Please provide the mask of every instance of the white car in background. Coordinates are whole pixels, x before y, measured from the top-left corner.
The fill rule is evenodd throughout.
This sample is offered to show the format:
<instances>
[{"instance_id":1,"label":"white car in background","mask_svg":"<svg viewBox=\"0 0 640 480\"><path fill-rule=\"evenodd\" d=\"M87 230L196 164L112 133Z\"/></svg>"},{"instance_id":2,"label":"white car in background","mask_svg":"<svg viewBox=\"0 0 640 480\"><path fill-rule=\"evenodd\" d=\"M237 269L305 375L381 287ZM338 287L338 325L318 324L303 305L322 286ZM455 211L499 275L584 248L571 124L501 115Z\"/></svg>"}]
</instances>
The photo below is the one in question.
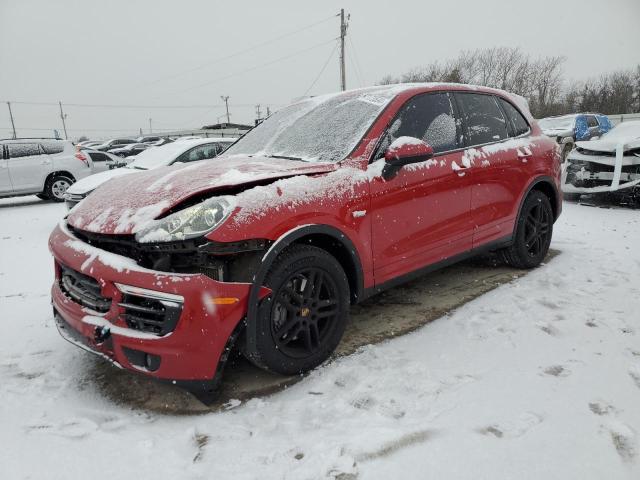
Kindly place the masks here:
<instances>
[{"instance_id":1,"label":"white car in background","mask_svg":"<svg viewBox=\"0 0 640 480\"><path fill-rule=\"evenodd\" d=\"M180 163L184 163L213 158L217 156L235 142L235 138L203 138L192 140L187 140L171 143L158 147L149 148L136 156L134 161L121 168L105 171L89 177L75 184L66 192L65 199L68 209L72 208L99 186L114 177L135 173L139 171L153 169Z\"/></svg>"},{"instance_id":2,"label":"white car in background","mask_svg":"<svg viewBox=\"0 0 640 480\"><path fill-rule=\"evenodd\" d=\"M633 203L640 202L640 121L631 121L621 123L598 139L576 143L576 147L568 156L563 168L562 189L566 199L576 199L585 194L613 194L617 196L628 197Z\"/></svg>"},{"instance_id":3,"label":"white car in background","mask_svg":"<svg viewBox=\"0 0 640 480\"><path fill-rule=\"evenodd\" d=\"M8 197L34 194L43 199L48 199L60 202L64 200L65 191L75 182L108 167L93 162L91 157L76 149L71 141L52 139L16 139L14 140L0 140L0 197Z\"/></svg>"}]
</instances>

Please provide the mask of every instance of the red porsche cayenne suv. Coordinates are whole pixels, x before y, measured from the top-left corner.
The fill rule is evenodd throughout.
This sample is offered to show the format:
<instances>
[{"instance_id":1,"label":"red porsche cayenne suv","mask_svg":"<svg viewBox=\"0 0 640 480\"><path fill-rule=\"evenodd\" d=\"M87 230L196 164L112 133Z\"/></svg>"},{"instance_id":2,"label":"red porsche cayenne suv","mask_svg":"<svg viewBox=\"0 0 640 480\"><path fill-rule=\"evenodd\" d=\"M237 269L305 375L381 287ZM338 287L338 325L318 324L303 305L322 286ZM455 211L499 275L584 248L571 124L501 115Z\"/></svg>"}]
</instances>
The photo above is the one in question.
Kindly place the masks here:
<instances>
[{"instance_id":1,"label":"red porsche cayenne suv","mask_svg":"<svg viewBox=\"0 0 640 480\"><path fill-rule=\"evenodd\" d=\"M257 366L286 375L310 370L328 358L339 343L349 315L349 305L416 276L481 252L499 251L507 263L519 268L537 267L547 253L555 220L561 212L560 159L555 142L542 134L522 98L499 90L454 84L411 84L367 88L307 99L278 111L228 149L217 161L193 162L116 178L104 184L72 210L50 235L49 246L55 260L55 281L52 288L54 318L64 338L119 365L202 393L214 390L234 343Z\"/></svg>"}]
</instances>

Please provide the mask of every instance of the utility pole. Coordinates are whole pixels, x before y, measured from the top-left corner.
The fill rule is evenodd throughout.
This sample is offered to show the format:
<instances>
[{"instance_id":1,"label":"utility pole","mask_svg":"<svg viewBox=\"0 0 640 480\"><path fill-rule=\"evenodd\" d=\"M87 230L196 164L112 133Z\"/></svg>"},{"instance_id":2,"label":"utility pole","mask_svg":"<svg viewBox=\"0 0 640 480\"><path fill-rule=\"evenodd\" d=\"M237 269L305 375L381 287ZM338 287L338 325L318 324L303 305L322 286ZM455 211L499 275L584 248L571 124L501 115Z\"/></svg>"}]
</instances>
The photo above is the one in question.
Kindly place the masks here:
<instances>
[{"instance_id":1,"label":"utility pole","mask_svg":"<svg viewBox=\"0 0 640 480\"><path fill-rule=\"evenodd\" d=\"M340 68L341 88L342 92L346 90L345 52L345 39L347 32L348 25L347 21L348 21L351 15L348 15L345 22L345 14L344 9L341 9L340 14L341 23L340 28Z\"/></svg>"},{"instance_id":2,"label":"utility pole","mask_svg":"<svg viewBox=\"0 0 640 480\"><path fill-rule=\"evenodd\" d=\"M11 105L9 101L5 102L7 103L9 111L11 121L13 132L13 138L16 139L17 137L16 132L13 115L12 114Z\"/></svg>"},{"instance_id":3,"label":"utility pole","mask_svg":"<svg viewBox=\"0 0 640 480\"><path fill-rule=\"evenodd\" d=\"M149 132L151 135L152 131L152 118L149 118Z\"/></svg>"},{"instance_id":4,"label":"utility pole","mask_svg":"<svg viewBox=\"0 0 640 480\"><path fill-rule=\"evenodd\" d=\"M263 120L261 114L261 106L262 105L258 104L255 106L256 110L256 116L255 125L257 125Z\"/></svg>"},{"instance_id":5,"label":"utility pole","mask_svg":"<svg viewBox=\"0 0 640 480\"><path fill-rule=\"evenodd\" d=\"M67 115L63 113L62 105L61 101L59 101L60 113L60 117L62 121L64 133L65 133L65 139L69 139L68 138L65 119L66 119Z\"/></svg>"},{"instance_id":6,"label":"utility pole","mask_svg":"<svg viewBox=\"0 0 640 480\"><path fill-rule=\"evenodd\" d=\"M227 123L230 123L230 118L228 102L229 96L221 96L220 98L225 102L226 106L226 111Z\"/></svg>"}]
</instances>

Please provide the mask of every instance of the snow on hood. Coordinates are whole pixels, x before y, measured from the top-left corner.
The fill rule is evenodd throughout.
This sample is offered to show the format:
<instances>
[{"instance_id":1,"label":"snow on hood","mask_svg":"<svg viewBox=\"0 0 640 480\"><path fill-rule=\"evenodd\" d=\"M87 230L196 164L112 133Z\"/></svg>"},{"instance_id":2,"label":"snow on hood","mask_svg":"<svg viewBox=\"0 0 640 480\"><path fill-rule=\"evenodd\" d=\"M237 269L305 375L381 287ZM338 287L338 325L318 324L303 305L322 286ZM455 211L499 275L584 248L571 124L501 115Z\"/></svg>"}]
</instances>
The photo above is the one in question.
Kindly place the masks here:
<instances>
[{"instance_id":1,"label":"snow on hood","mask_svg":"<svg viewBox=\"0 0 640 480\"><path fill-rule=\"evenodd\" d=\"M266 180L276 180L281 178L336 171L337 165L330 163L309 163L273 158L238 156L220 157L221 162L199 161L186 166L182 164L141 172L133 171L134 175L121 175L104 184L71 211L68 217L68 223L75 228L96 233L113 234L133 234L167 211L191 197L203 193L246 184L254 184Z\"/></svg>"},{"instance_id":2,"label":"snow on hood","mask_svg":"<svg viewBox=\"0 0 640 480\"><path fill-rule=\"evenodd\" d=\"M67 193L84 195L92 191L109 180L120 176L137 172L138 170L127 168L119 168L117 169L109 170L88 176L73 184L67 191Z\"/></svg>"},{"instance_id":3,"label":"snow on hood","mask_svg":"<svg viewBox=\"0 0 640 480\"><path fill-rule=\"evenodd\" d=\"M577 147L587 150L599 152L615 152L619 144L624 145L624 150L640 148L640 121L633 121L631 122L623 122L615 127L600 138L595 140L576 142Z\"/></svg>"}]
</instances>

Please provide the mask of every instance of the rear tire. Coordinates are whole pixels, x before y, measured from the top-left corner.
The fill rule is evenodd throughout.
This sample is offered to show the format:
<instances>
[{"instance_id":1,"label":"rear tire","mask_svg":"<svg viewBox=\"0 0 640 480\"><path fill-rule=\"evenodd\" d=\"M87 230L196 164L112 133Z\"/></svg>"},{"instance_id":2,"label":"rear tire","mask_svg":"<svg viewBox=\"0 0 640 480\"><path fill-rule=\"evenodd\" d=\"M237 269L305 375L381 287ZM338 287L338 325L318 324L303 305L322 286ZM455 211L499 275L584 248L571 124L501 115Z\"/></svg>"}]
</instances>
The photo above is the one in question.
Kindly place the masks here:
<instances>
[{"instance_id":1,"label":"rear tire","mask_svg":"<svg viewBox=\"0 0 640 480\"><path fill-rule=\"evenodd\" d=\"M515 268L528 269L538 266L546 257L552 237L554 216L549 198L542 192L534 190L526 197L517 221L513 243L500 251L504 261Z\"/></svg>"},{"instance_id":2,"label":"rear tire","mask_svg":"<svg viewBox=\"0 0 640 480\"><path fill-rule=\"evenodd\" d=\"M285 375L299 374L314 368L326 360L338 345L344 332L349 313L350 297L349 284L344 271L338 261L326 251L316 247L304 245L294 245L279 255L267 275L264 284L273 290L259 305L254 325L247 325L256 334L255 347L250 347L246 341L243 345L243 353L251 362L264 369Z\"/></svg>"},{"instance_id":3,"label":"rear tire","mask_svg":"<svg viewBox=\"0 0 640 480\"><path fill-rule=\"evenodd\" d=\"M66 191L74 182L72 178L62 175L56 175L49 180L45 188L44 194L50 199L56 202L63 202Z\"/></svg>"}]
</instances>

